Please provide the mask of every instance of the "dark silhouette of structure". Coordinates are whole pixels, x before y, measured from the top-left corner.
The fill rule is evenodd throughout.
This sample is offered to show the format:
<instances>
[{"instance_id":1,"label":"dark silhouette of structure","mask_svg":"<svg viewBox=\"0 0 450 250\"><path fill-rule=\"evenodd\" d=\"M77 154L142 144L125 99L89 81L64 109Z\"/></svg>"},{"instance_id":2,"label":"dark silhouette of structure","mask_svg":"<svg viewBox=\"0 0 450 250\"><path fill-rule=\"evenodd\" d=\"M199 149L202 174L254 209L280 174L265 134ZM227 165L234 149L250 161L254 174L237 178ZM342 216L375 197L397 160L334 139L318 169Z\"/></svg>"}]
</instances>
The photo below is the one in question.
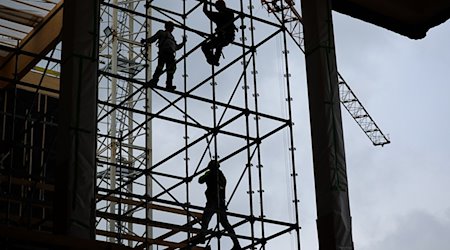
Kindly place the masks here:
<instances>
[{"instance_id":1,"label":"dark silhouette of structure","mask_svg":"<svg viewBox=\"0 0 450 250\"><path fill-rule=\"evenodd\" d=\"M233 42L235 38L235 32L237 29L233 23L234 19L234 15L231 9L227 8L225 2L222 0L218 0L215 4L215 8L219 11L217 12L209 11L207 8L207 4L205 0L203 7L203 11L210 20L216 24L216 33L212 36L210 40L206 42L202 45L202 50L209 64L217 66L219 65L219 60L222 53L223 48Z\"/></svg>"},{"instance_id":2,"label":"dark silhouette of structure","mask_svg":"<svg viewBox=\"0 0 450 250\"><path fill-rule=\"evenodd\" d=\"M229 222L227 218L226 211L225 193L226 187L226 179L223 173L219 169L220 166L217 160L211 160L208 165L208 170L199 179L199 183L206 183L207 187L205 194L207 201L203 216L202 217L202 230L205 232L213 215L216 213L221 224L229 234L232 240L234 245L233 249L241 249L238 239L233 228Z\"/></svg>"},{"instance_id":3,"label":"dark silhouette of structure","mask_svg":"<svg viewBox=\"0 0 450 250\"><path fill-rule=\"evenodd\" d=\"M152 43L157 41L159 50L158 55L158 61L157 66L152 78L149 82L151 85L155 85L158 83L159 79L163 72L164 65L166 65L167 75L166 84L166 88L170 90L174 90L177 88L173 84L173 76L176 70L175 54L177 50L181 49L184 45L186 41L186 37L183 37L183 42L178 45L171 32L174 30L174 23L168 20L165 24L165 30L159 30L156 34L151 37L147 39L142 39L140 43Z\"/></svg>"},{"instance_id":4,"label":"dark silhouette of structure","mask_svg":"<svg viewBox=\"0 0 450 250\"><path fill-rule=\"evenodd\" d=\"M0 18L9 22L0 32L0 218L0 245L2 249L156 249L190 249L191 243L205 231L194 226L200 220L206 228L215 212L221 221L233 217L233 225L226 235L236 236L233 231L239 227L239 240L244 249L280 249L278 244L271 245L275 238L287 237L291 233L296 235L296 249L300 249L300 229L292 114L291 71L288 58L290 37L306 54L310 99L311 117L318 206L319 249L353 249L352 243L340 112L337 107L337 86L344 97L341 102L376 145L389 143L379 130L365 125L366 112L350 90L346 93L341 88L348 85L336 70L330 8L389 29L415 39L425 36L427 30L450 17L450 1L413 2L378 0L356 0L302 1L302 16L294 8L292 0L260 0L273 15L253 13L254 5L246 6L247 1L227 1L237 7L228 10L222 0L215 3L219 12L204 11L217 27L214 37L207 41L203 40L208 34L197 28L194 17L203 15L199 1L123 1L75 0L36 2L27 5L12 0L6 11L0 11ZM141 52L140 39L150 40L151 22L165 23L168 19L177 21L183 32L200 36L199 43L185 51L179 60L183 62L181 86L185 89L184 93L170 93L173 99L166 98L153 88L142 88L149 79L148 58ZM190 194L191 180L202 173L190 170L198 163L189 157L210 148L222 159L243 162L241 178L227 200L231 200L238 186L247 190L249 210L239 213L225 212L225 183L221 183L219 172L208 171L208 175L215 177L216 192L203 209ZM271 174L272 166L263 167L267 158L262 142L280 135L283 130L289 134L288 143L280 145L290 151L288 175L292 183L292 196L293 218L273 219L265 206L272 201L270 196L264 196L263 173ZM287 114L278 116L260 107L264 97L258 72L257 53L265 52L275 38L282 38ZM219 70L187 76L191 56L201 47L211 64L218 65L222 49L235 39L234 14L239 15L239 38L232 43L242 51ZM153 158L151 142L153 133L151 123L161 126L170 125L179 136L175 147L162 156ZM171 35L174 46L171 61L160 55L159 69L154 76L161 76L165 64L170 84L178 61L173 58L178 46ZM220 86L223 72L240 63L243 67L240 79ZM226 11L229 22L218 23L211 18L221 13ZM226 151L216 147L224 138L230 142ZM151 106L151 96L164 99L163 104ZM212 123L204 122L207 112L198 112L211 108ZM259 26L270 27L271 33L255 33ZM216 95L219 91L230 93L229 102ZM212 96L198 96L199 89L211 90ZM165 112L170 107L182 112L183 116ZM158 216L168 212L172 220L159 220ZM220 250L220 235L216 233L217 245ZM165 166L176 165L174 173ZM234 124L243 124L242 129L234 129ZM230 174L228 186L235 181ZM243 91L235 95L241 85ZM200 250L209 248L192 246Z\"/></svg>"}]
</instances>

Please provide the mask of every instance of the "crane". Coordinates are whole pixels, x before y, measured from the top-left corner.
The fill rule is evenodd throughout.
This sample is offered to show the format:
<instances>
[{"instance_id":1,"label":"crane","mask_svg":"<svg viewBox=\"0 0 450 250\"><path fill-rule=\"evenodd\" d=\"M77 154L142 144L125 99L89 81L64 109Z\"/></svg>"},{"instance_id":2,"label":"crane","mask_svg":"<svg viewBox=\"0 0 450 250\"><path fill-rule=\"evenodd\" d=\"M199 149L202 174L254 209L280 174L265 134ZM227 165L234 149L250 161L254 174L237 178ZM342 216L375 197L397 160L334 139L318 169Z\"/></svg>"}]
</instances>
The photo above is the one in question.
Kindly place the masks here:
<instances>
[{"instance_id":1,"label":"crane","mask_svg":"<svg viewBox=\"0 0 450 250\"><path fill-rule=\"evenodd\" d=\"M375 146L383 146L390 143L390 140L386 134L384 134L369 114L345 80L342 75L338 71L338 79L340 99L341 104L342 104L359 126ZM283 25L287 24L287 31L293 40L298 46L303 53L305 53L303 40L302 25L303 27L302 17L296 8L294 0L284 0L261 0L262 4L270 14L273 14L279 22Z\"/></svg>"}]
</instances>

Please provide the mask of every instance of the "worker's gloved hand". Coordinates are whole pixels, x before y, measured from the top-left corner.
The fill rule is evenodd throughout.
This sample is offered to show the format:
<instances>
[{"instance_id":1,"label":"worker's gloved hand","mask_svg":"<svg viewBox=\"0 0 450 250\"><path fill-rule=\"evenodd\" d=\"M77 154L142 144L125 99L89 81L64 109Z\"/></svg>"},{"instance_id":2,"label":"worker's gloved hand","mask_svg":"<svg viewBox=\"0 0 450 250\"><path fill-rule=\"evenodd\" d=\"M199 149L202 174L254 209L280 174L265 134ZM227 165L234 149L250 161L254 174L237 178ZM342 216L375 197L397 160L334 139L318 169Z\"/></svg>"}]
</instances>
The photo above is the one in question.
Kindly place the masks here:
<instances>
[{"instance_id":1,"label":"worker's gloved hand","mask_svg":"<svg viewBox=\"0 0 450 250\"><path fill-rule=\"evenodd\" d=\"M185 35L181 37L183 38L182 39L183 43L186 43L187 39L187 36Z\"/></svg>"},{"instance_id":2,"label":"worker's gloved hand","mask_svg":"<svg viewBox=\"0 0 450 250\"><path fill-rule=\"evenodd\" d=\"M146 39L141 39L140 42L141 44L145 44L146 43Z\"/></svg>"}]
</instances>

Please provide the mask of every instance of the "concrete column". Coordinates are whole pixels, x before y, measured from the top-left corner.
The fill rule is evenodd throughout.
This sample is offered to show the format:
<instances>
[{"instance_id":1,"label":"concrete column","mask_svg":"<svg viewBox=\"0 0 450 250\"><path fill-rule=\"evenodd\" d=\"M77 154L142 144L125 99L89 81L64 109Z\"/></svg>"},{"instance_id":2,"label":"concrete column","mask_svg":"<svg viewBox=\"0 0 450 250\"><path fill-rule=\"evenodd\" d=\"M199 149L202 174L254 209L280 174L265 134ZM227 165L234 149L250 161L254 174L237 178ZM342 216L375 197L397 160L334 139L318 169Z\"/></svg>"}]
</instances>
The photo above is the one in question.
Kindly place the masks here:
<instances>
[{"instance_id":1,"label":"concrete column","mask_svg":"<svg viewBox=\"0 0 450 250\"><path fill-rule=\"evenodd\" d=\"M353 248L346 168L343 134L337 76L334 39L331 10L331 0L302 0L302 9L304 29L305 49L310 115L315 180L317 215L317 225L320 250L349 250Z\"/></svg>"},{"instance_id":2,"label":"concrete column","mask_svg":"<svg viewBox=\"0 0 450 250\"><path fill-rule=\"evenodd\" d=\"M96 107L97 91L98 44L99 0L64 0L63 27L61 36L62 44L59 115L59 121L57 144L56 191L54 210L55 216L55 233L90 239L95 239L95 190L96 127L97 105Z\"/></svg>"}]
</instances>

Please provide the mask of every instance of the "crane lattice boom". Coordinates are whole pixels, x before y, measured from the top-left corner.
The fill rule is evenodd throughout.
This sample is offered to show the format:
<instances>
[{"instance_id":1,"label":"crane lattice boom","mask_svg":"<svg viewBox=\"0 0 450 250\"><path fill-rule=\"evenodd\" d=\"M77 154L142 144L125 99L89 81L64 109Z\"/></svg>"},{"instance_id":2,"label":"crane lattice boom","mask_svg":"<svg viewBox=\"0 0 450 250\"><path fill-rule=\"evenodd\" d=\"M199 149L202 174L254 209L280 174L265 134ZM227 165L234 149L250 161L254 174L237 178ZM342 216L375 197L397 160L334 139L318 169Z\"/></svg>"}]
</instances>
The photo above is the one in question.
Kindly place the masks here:
<instances>
[{"instance_id":1,"label":"crane lattice boom","mask_svg":"<svg viewBox=\"0 0 450 250\"><path fill-rule=\"evenodd\" d=\"M370 115L368 113L349 86L340 73L338 73L339 90L340 96L340 101L345 108L372 142L376 146L382 146L390 143L388 136L382 132ZM295 4L293 0L260 0L269 13L273 14L282 25L286 25L288 33L289 33L295 43L296 43L303 53L305 52L304 47L302 17L297 10L294 5Z\"/></svg>"}]
</instances>

